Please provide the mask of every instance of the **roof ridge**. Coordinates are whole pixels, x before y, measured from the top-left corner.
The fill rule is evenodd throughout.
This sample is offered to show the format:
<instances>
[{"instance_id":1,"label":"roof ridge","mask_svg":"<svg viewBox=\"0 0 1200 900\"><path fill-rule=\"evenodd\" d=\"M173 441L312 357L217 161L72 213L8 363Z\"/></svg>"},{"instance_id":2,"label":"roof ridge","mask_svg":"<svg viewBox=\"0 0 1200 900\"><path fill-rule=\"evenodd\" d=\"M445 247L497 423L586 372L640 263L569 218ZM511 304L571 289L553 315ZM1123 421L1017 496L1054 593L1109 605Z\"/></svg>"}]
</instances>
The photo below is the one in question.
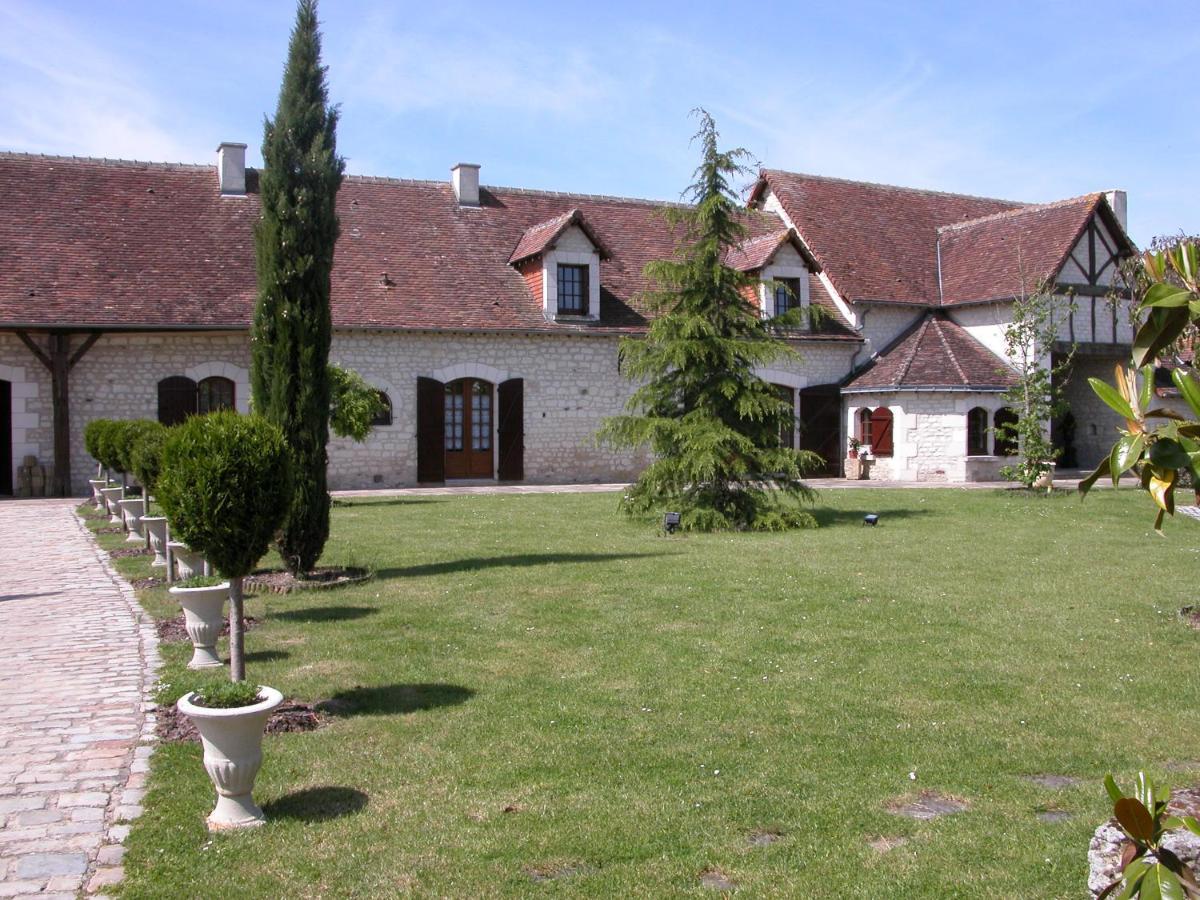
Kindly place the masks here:
<instances>
[{"instance_id":1,"label":"roof ridge","mask_svg":"<svg viewBox=\"0 0 1200 900\"><path fill-rule=\"evenodd\" d=\"M1003 203L1010 204L1015 207L1022 207L1033 205L1025 201L1018 201L1002 198L924 188L919 188L831 176L777 169L763 168L760 172L794 176L815 180L886 189L918 194Z\"/></svg>"},{"instance_id":2,"label":"roof ridge","mask_svg":"<svg viewBox=\"0 0 1200 900\"><path fill-rule=\"evenodd\" d=\"M1006 218L1014 218L1021 215L1056 209L1079 203L1086 200L1094 203L1104 196L1102 192L1091 192L1086 194L1040 204L1032 204L976 218L937 227L937 233L968 229L978 225Z\"/></svg>"},{"instance_id":3,"label":"roof ridge","mask_svg":"<svg viewBox=\"0 0 1200 900\"><path fill-rule=\"evenodd\" d=\"M56 160L100 164L121 167L149 166L168 169L179 169L215 171L215 165L211 164L157 161L58 154L48 154L25 151L14 151L0 150L0 158L41 160Z\"/></svg>"},{"instance_id":4,"label":"roof ridge","mask_svg":"<svg viewBox=\"0 0 1200 900\"><path fill-rule=\"evenodd\" d=\"M941 326L941 323L948 320L933 318L939 339L941 342L947 357L962 381L964 385L970 385L970 380L963 369L954 350Z\"/></svg>"},{"instance_id":5,"label":"roof ridge","mask_svg":"<svg viewBox=\"0 0 1200 900\"><path fill-rule=\"evenodd\" d=\"M911 351L901 367L897 376L893 381L893 386L897 386L903 383L915 359L925 332L933 318L932 314L927 314L924 319L916 329L913 336L914 338Z\"/></svg>"}]
</instances>

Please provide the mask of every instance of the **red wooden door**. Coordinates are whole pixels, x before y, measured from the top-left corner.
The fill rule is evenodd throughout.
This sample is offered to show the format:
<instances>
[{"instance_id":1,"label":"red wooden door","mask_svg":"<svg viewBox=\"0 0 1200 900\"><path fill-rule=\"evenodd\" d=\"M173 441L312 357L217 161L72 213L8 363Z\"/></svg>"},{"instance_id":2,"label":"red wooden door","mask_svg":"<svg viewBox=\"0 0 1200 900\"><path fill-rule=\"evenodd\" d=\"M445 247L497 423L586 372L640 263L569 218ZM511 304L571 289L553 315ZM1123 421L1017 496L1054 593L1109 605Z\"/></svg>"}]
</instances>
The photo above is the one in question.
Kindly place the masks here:
<instances>
[{"instance_id":1,"label":"red wooden door","mask_svg":"<svg viewBox=\"0 0 1200 900\"><path fill-rule=\"evenodd\" d=\"M493 391L490 382L468 378L447 383L444 390L445 478L490 478L494 475L493 454Z\"/></svg>"}]
</instances>

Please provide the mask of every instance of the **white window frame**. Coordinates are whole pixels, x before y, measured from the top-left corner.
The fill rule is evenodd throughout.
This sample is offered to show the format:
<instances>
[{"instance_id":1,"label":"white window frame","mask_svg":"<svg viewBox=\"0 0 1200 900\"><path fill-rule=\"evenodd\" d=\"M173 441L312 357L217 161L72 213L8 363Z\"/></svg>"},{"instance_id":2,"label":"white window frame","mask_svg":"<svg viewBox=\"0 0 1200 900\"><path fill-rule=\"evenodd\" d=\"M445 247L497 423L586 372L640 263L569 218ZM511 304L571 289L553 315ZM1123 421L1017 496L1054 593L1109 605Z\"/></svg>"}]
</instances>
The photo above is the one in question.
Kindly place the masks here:
<instances>
[{"instance_id":1,"label":"white window frame","mask_svg":"<svg viewBox=\"0 0 1200 900\"><path fill-rule=\"evenodd\" d=\"M809 270L802 266L772 266L764 267L761 274L760 291L760 307L763 318L772 318L776 315L775 304L775 282L784 279L798 279L800 286L799 307L804 316L805 328L809 327L808 318L811 291Z\"/></svg>"},{"instance_id":2,"label":"white window frame","mask_svg":"<svg viewBox=\"0 0 1200 900\"><path fill-rule=\"evenodd\" d=\"M600 284L599 269L600 259L598 251L587 252L556 250L551 250L543 256L543 302L544 314L548 320L571 321L598 321L600 312ZM558 314L557 278L559 264L588 266L588 307L586 316Z\"/></svg>"}]
</instances>

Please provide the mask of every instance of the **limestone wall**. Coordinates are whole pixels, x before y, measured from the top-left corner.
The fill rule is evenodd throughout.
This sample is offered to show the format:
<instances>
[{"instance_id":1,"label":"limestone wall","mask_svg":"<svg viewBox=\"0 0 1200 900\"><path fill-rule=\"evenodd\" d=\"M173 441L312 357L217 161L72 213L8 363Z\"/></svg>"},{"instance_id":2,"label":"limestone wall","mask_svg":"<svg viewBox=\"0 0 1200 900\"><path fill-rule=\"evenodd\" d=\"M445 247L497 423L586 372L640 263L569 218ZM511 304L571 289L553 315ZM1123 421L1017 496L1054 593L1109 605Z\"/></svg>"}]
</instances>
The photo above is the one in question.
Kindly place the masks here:
<instances>
[{"instance_id":1,"label":"limestone wall","mask_svg":"<svg viewBox=\"0 0 1200 900\"><path fill-rule=\"evenodd\" d=\"M341 332L335 335L330 359L360 372L366 380L389 395L393 408L392 425L377 428L363 445L333 437L330 444L330 486L335 489L413 485L416 480L416 386L419 375L446 380L473 375L495 383L514 377L524 378L525 476L531 482L619 481L633 478L645 459L593 446L591 439L605 417L621 412L633 386L617 369L617 337L569 335L400 334L389 332ZM71 434L73 487L82 495L95 465L84 452L82 434L86 423L96 418L156 418L158 381L173 374L199 379L217 374L234 380L236 405L244 412L248 407L249 346L246 334L173 333L169 334L102 336L71 373ZM53 462L50 375L14 336L0 334L0 377L14 383L14 465L27 453L34 453L45 466ZM798 342L802 357L781 359L768 373L796 388L835 381L845 374L856 343Z\"/></svg>"}]
</instances>

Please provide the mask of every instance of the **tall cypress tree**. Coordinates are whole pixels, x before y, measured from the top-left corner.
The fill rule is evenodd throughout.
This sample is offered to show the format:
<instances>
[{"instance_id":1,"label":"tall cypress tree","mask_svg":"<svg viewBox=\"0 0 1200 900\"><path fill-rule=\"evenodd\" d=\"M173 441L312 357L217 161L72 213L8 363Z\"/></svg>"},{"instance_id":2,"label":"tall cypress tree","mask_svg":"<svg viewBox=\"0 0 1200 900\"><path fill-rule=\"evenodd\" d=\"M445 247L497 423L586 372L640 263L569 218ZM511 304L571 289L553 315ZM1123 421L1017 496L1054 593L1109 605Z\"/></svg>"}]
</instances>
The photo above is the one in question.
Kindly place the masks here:
<instances>
[{"instance_id":1,"label":"tall cypress tree","mask_svg":"<svg viewBox=\"0 0 1200 900\"><path fill-rule=\"evenodd\" d=\"M336 153L337 110L329 104L324 68L321 64L316 0L300 0L275 117L265 121L262 151L264 166L260 179L262 215L256 229L258 295L252 331L252 392L255 411L282 427L293 459L294 496L278 545L285 564L295 575L310 571L317 561L328 537L330 500L326 480L330 388L327 367L331 336L330 277L339 226L334 203L343 178L344 162Z\"/></svg>"},{"instance_id":2,"label":"tall cypress tree","mask_svg":"<svg viewBox=\"0 0 1200 900\"><path fill-rule=\"evenodd\" d=\"M667 210L668 219L684 233L676 258L649 263L645 272L653 288L646 296L656 314L644 339L626 339L621 346L622 371L641 384L633 393L625 414L605 420L599 440L624 449L649 446L655 457L626 495L630 513L670 507L681 513L681 526L694 530L773 529L816 524L792 502L812 497L812 491L800 480L804 469L818 461L814 454L783 447L782 434L794 428L794 410L753 369L794 353L750 300L758 282L724 263L729 250L741 244L747 234L738 198L729 185L732 178L747 171L739 161L749 155L744 150L720 151L715 124L707 112L699 109L702 159L687 195L693 206Z\"/></svg>"}]
</instances>

